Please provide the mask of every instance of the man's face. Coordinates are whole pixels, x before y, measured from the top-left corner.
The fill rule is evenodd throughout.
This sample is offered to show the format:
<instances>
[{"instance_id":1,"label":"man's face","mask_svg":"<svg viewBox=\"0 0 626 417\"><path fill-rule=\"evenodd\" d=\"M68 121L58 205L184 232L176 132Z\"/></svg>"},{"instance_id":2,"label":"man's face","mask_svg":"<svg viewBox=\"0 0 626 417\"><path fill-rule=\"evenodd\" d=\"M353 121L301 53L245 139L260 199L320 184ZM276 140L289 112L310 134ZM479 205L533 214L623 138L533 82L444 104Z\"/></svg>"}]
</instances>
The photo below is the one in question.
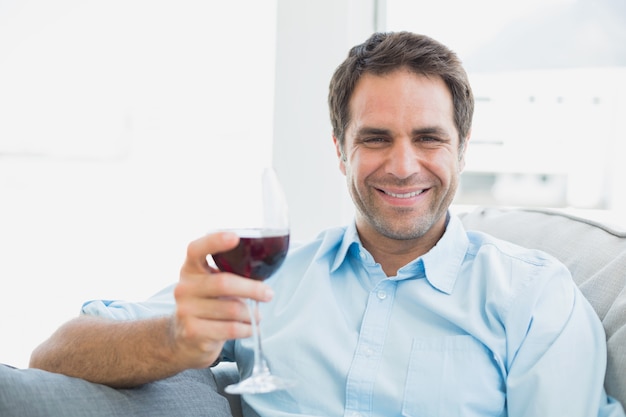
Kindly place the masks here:
<instances>
[{"instance_id":1,"label":"man's face","mask_svg":"<svg viewBox=\"0 0 626 417\"><path fill-rule=\"evenodd\" d=\"M351 196L357 208L357 227L361 236L371 239L383 237L396 240L418 239L428 234L432 239L438 239L444 230L446 212L453 199L458 186L459 176L464 164L464 157L459 152L459 137L454 123L452 97L443 80L438 77L429 78L403 69L381 76L366 74L359 80L350 101L351 120L346 130L343 153L345 159L341 159L341 149L335 137L335 142L340 160L340 168L346 177Z\"/></svg>"}]
</instances>

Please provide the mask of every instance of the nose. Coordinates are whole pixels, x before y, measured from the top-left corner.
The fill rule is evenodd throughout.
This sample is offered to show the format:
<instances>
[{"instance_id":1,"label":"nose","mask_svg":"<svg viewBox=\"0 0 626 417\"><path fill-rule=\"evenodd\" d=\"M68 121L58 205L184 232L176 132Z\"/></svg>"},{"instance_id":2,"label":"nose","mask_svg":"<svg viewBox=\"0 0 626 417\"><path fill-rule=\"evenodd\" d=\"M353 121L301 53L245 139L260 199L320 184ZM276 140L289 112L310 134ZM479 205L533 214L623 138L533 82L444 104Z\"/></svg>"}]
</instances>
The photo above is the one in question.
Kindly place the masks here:
<instances>
[{"instance_id":1,"label":"nose","mask_svg":"<svg viewBox=\"0 0 626 417\"><path fill-rule=\"evenodd\" d=\"M394 142L393 146L390 149L387 162L387 172L400 179L408 178L418 172L421 168L420 159L416 148L413 144L411 140L399 140Z\"/></svg>"}]
</instances>

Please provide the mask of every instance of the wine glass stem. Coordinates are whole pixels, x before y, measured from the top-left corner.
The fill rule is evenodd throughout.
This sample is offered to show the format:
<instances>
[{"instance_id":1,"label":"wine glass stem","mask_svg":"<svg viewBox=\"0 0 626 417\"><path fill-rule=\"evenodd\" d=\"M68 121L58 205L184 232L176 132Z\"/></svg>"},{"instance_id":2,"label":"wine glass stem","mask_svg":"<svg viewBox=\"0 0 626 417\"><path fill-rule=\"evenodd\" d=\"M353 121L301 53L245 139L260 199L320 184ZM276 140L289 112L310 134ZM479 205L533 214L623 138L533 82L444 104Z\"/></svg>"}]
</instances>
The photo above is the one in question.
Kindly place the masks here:
<instances>
[{"instance_id":1,"label":"wine glass stem","mask_svg":"<svg viewBox=\"0 0 626 417\"><path fill-rule=\"evenodd\" d=\"M249 300L248 306L250 310L251 324L252 324L254 343L254 364L252 372L253 376L266 374L270 374L269 368L265 360L262 349L260 329L257 319L258 307L259 303L255 300Z\"/></svg>"}]
</instances>

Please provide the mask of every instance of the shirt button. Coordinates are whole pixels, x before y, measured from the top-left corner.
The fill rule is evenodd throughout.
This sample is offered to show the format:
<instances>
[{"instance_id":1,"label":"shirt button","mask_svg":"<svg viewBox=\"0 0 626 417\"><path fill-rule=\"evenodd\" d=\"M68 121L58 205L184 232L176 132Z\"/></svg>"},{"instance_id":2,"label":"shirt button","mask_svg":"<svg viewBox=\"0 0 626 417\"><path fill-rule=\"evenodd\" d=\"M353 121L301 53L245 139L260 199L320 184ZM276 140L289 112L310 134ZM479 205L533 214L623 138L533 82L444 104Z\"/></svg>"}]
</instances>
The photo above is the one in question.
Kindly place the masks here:
<instances>
[{"instance_id":1,"label":"shirt button","mask_svg":"<svg viewBox=\"0 0 626 417\"><path fill-rule=\"evenodd\" d=\"M361 259L361 260L365 261L367 259L367 255L363 252L361 251L359 254L359 255Z\"/></svg>"},{"instance_id":2,"label":"shirt button","mask_svg":"<svg viewBox=\"0 0 626 417\"><path fill-rule=\"evenodd\" d=\"M381 300L383 300L387 298L387 294L386 291L382 290L379 290L376 295Z\"/></svg>"},{"instance_id":3,"label":"shirt button","mask_svg":"<svg viewBox=\"0 0 626 417\"><path fill-rule=\"evenodd\" d=\"M370 347L365 347L364 350L364 355L369 358L370 357L374 354L374 350Z\"/></svg>"}]
</instances>

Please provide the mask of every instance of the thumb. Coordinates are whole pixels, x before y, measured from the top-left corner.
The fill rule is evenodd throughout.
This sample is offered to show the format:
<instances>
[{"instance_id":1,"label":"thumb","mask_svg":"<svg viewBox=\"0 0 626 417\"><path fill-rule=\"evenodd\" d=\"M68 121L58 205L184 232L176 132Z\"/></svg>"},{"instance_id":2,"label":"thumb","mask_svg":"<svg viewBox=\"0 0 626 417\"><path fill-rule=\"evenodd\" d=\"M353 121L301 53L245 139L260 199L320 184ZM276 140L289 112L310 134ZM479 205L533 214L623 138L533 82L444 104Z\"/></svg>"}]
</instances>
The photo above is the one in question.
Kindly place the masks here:
<instances>
[{"instance_id":1,"label":"thumb","mask_svg":"<svg viewBox=\"0 0 626 417\"><path fill-rule=\"evenodd\" d=\"M211 233L191 242L187 248L187 253L185 263L182 269L193 269L202 268L204 271L209 269L208 264L206 259L208 255L221 252L227 251L235 247L239 243L239 238L234 232L218 232L214 233Z\"/></svg>"}]
</instances>

